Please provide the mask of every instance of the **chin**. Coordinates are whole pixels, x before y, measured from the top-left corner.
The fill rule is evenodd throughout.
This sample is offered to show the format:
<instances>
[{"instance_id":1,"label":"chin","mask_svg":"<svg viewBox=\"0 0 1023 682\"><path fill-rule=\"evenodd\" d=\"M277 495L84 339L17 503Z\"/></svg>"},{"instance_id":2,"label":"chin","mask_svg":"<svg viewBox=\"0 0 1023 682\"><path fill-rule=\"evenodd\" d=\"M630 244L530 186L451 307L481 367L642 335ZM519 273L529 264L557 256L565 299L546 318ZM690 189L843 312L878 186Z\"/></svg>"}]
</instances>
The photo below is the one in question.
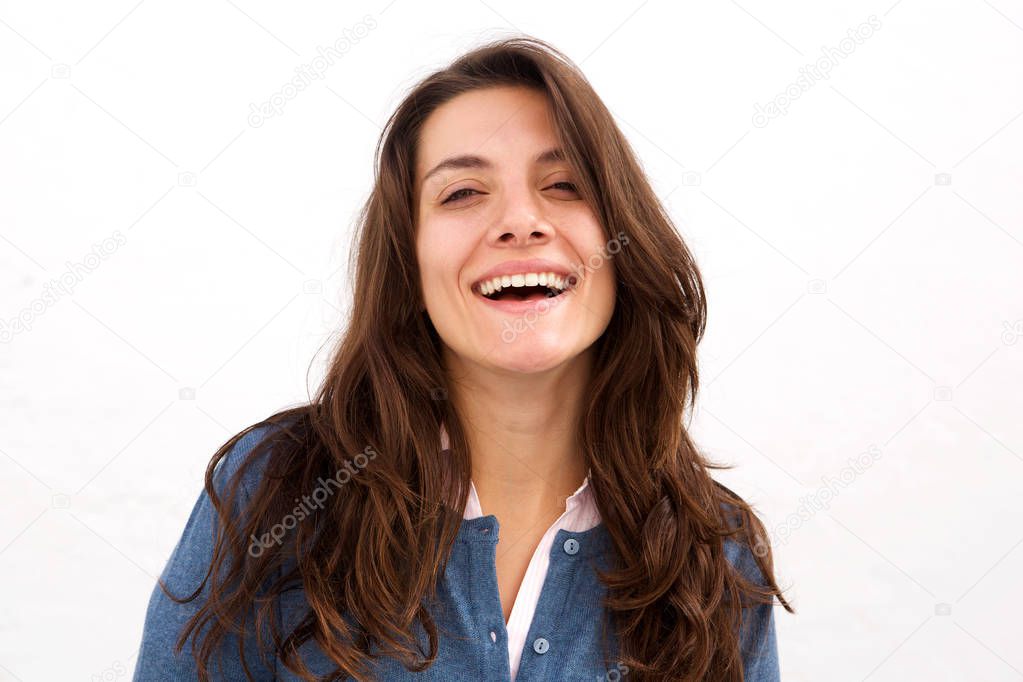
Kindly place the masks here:
<instances>
[{"instance_id":1,"label":"chin","mask_svg":"<svg viewBox=\"0 0 1023 682\"><path fill-rule=\"evenodd\" d=\"M550 348L546 350L540 349L529 343L523 338L521 343L502 344L508 347L492 352L484 358L483 362L490 365L496 369L525 374L537 373L554 369L572 358L575 354L562 347Z\"/></svg>"}]
</instances>

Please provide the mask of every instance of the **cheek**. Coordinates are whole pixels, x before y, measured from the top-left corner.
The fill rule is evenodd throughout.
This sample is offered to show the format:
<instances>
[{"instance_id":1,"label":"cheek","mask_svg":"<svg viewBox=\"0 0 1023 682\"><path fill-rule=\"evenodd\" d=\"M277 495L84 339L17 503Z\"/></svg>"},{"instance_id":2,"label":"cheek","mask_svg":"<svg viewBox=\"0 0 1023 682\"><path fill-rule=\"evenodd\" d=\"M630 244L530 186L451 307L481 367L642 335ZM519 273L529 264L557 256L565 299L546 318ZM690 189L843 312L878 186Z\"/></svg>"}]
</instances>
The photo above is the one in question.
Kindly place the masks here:
<instances>
[{"instance_id":1,"label":"cheek","mask_svg":"<svg viewBox=\"0 0 1023 682\"><path fill-rule=\"evenodd\" d=\"M600 283L602 287L614 280L614 256L608 249L608 241L598 222L590 215L587 228L585 243L578 251L579 256L582 260L589 277Z\"/></svg>"},{"instance_id":2,"label":"cheek","mask_svg":"<svg viewBox=\"0 0 1023 682\"><path fill-rule=\"evenodd\" d=\"M580 256L583 260L586 270L587 276L591 278L591 291L604 303L609 307L613 307L615 300L615 290L616 284L614 254L609 251L606 238L598 223L594 220L585 248L579 251Z\"/></svg>"},{"instance_id":3,"label":"cheek","mask_svg":"<svg viewBox=\"0 0 1023 682\"><path fill-rule=\"evenodd\" d=\"M615 304L616 289L615 280L616 282L613 259L605 258L596 273L598 279L597 288L602 301L606 304L608 308L613 308Z\"/></svg>"},{"instance_id":4,"label":"cheek","mask_svg":"<svg viewBox=\"0 0 1023 682\"><path fill-rule=\"evenodd\" d=\"M450 226L434 221L427 221L419 227L416 252L424 294L427 298L439 296L445 288L455 290L460 284L458 277L467 256L464 252L467 246L464 240L458 239L457 231Z\"/></svg>"},{"instance_id":5,"label":"cheek","mask_svg":"<svg viewBox=\"0 0 1023 682\"><path fill-rule=\"evenodd\" d=\"M444 264L443 254L446 247L444 241L444 231L433 221L429 220L419 226L417 238L417 255L424 276L431 275Z\"/></svg>"},{"instance_id":6,"label":"cheek","mask_svg":"<svg viewBox=\"0 0 1023 682\"><path fill-rule=\"evenodd\" d=\"M439 255L441 250L437 243L437 235L429 225L421 225L417 233L416 254L419 277L425 303L429 304L436 296L438 276L438 270L443 267L443 262Z\"/></svg>"}]
</instances>

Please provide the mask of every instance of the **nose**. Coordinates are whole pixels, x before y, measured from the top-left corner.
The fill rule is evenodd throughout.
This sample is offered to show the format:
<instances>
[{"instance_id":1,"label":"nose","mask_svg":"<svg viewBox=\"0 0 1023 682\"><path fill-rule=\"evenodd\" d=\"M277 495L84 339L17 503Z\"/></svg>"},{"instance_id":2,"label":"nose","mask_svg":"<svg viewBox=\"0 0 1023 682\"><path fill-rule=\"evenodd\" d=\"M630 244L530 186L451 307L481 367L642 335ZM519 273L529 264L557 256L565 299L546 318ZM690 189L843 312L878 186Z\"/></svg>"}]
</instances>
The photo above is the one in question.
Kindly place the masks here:
<instances>
[{"instance_id":1,"label":"nose","mask_svg":"<svg viewBox=\"0 0 1023 682\"><path fill-rule=\"evenodd\" d=\"M546 243L554 236L554 228L544 215L541 204L530 188L522 188L506 194L501 211L489 235L491 245L512 247Z\"/></svg>"}]
</instances>

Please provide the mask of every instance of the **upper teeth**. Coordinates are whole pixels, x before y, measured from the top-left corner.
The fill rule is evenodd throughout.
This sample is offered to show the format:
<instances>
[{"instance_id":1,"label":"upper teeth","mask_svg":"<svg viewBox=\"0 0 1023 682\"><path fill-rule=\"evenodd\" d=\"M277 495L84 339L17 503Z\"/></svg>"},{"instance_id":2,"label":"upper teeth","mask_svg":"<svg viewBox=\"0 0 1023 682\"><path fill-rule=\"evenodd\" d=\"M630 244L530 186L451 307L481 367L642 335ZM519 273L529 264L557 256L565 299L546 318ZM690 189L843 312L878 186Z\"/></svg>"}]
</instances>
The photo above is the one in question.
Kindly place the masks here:
<instances>
[{"instance_id":1,"label":"upper teeth","mask_svg":"<svg viewBox=\"0 0 1023 682\"><path fill-rule=\"evenodd\" d=\"M564 276L549 273L527 273L499 276L479 282L478 286L482 293L488 295L508 287L541 286L546 286L562 290L566 288Z\"/></svg>"}]
</instances>

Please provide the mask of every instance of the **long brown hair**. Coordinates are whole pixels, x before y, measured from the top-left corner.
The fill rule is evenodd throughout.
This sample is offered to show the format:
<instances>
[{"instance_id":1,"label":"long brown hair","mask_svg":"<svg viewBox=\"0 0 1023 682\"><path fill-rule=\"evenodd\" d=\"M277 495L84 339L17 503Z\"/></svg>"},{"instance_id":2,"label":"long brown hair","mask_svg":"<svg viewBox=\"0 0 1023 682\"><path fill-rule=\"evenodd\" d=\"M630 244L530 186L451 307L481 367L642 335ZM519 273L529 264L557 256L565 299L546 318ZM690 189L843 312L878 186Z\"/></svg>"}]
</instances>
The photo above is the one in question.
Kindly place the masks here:
<instances>
[{"instance_id":1,"label":"long brown hair","mask_svg":"<svg viewBox=\"0 0 1023 682\"><path fill-rule=\"evenodd\" d=\"M439 337L424 309L415 249L414 172L418 138L426 118L440 105L467 91L501 85L529 86L547 95L558 136L581 190L611 240L620 234L627 245L614 255L617 303L607 329L595 343L595 361L578 430L600 514L612 540L616 564L600 578L608 588L606 607L617 633L619 659L634 680L742 680L738 630L743 606L778 600L792 613L775 581L766 530L747 503L710 477L709 470L728 467L707 460L688 437L684 415L698 394L697 345L705 329L706 305L702 281L693 258L654 192L614 119L576 66L546 42L523 36L493 42L465 54L412 89L387 122L376 149L375 184L358 220L353 308L322 385L308 405L284 410L234 436L215 453L206 473L205 487L218 513L214 555L202 585L179 603L196 598L208 583L208 596L178 637L178 652L191 635L200 679L208 679L210 659L227 634L255 626L262 656L274 656L303 679L315 680L298 655L300 646L311 639L337 665L333 679L365 679L370 645L381 646L413 671L430 666L438 651L437 627L422 600L435 592L460 525L471 473L468 443L449 395ZM294 507L293 503L362 452L374 452L373 461L281 541L251 553L250 538L263 537ZM273 426L221 493L214 486L214 471L243 435L260 426ZM279 631L275 597L298 586L304 591L310 612L291 632ZM753 552L763 581L748 581L728 562L722 545L729 536ZM266 465L257 487L244 499L239 483L252 463L265 455ZM428 652L411 643L417 620L429 636ZM444 423L451 449L440 456L438 435Z\"/></svg>"}]
</instances>

